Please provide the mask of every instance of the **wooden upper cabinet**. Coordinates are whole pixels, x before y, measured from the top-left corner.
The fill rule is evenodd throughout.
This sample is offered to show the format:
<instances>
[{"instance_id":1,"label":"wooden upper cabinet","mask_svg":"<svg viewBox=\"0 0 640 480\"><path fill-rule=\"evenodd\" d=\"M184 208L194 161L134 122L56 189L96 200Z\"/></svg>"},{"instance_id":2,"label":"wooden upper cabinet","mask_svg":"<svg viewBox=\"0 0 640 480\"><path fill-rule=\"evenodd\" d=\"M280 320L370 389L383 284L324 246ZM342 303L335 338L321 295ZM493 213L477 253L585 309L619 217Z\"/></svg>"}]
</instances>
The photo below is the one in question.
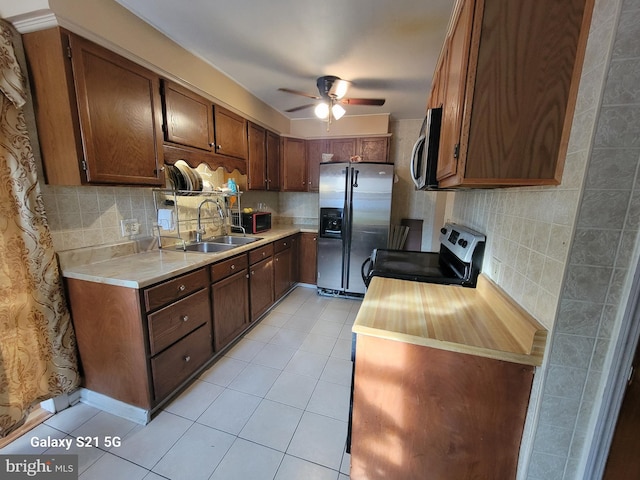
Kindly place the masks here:
<instances>
[{"instance_id":1,"label":"wooden upper cabinet","mask_svg":"<svg viewBox=\"0 0 640 480\"><path fill-rule=\"evenodd\" d=\"M352 156L355 156L357 151L357 138L340 138L338 139L329 139L329 153L333 154L332 162L349 162Z\"/></svg>"},{"instance_id":2,"label":"wooden upper cabinet","mask_svg":"<svg viewBox=\"0 0 640 480\"><path fill-rule=\"evenodd\" d=\"M97 184L164 185L164 179L161 169L162 161L161 107L159 78L156 74L110 51L60 28L54 28L25 34L23 40L32 83L37 127L46 179L48 184L67 185Z\"/></svg>"},{"instance_id":3,"label":"wooden upper cabinet","mask_svg":"<svg viewBox=\"0 0 640 480\"><path fill-rule=\"evenodd\" d=\"M356 154L360 156L363 162L388 163L389 161L389 136L383 137L369 137L357 138L357 143Z\"/></svg>"},{"instance_id":4,"label":"wooden upper cabinet","mask_svg":"<svg viewBox=\"0 0 640 480\"><path fill-rule=\"evenodd\" d=\"M185 88L167 80L163 80L162 85L165 141L196 148L207 151L212 151L214 138L213 129L213 111L211 102Z\"/></svg>"},{"instance_id":5,"label":"wooden upper cabinet","mask_svg":"<svg viewBox=\"0 0 640 480\"><path fill-rule=\"evenodd\" d=\"M306 152L308 171L308 191L315 192L319 192L319 166L322 161L322 153L329 153L328 146L329 141L322 139L317 140L306 140Z\"/></svg>"},{"instance_id":6,"label":"wooden upper cabinet","mask_svg":"<svg viewBox=\"0 0 640 480\"><path fill-rule=\"evenodd\" d=\"M307 191L307 170L305 150L305 140L296 138L283 137L281 144L282 168L282 191L295 191L302 192Z\"/></svg>"},{"instance_id":7,"label":"wooden upper cabinet","mask_svg":"<svg viewBox=\"0 0 640 480\"><path fill-rule=\"evenodd\" d=\"M280 143L280 136L272 131L266 130L266 152L267 174L267 190L278 191L281 189L281 166Z\"/></svg>"},{"instance_id":8,"label":"wooden upper cabinet","mask_svg":"<svg viewBox=\"0 0 640 480\"><path fill-rule=\"evenodd\" d=\"M248 165L247 169L248 173L247 185L249 190L269 190L276 191L280 189L280 139L278 135L248 121Z\"/></svg>"},{"instance_id":9,"label":"wooden upper cabinet","mask_svg":"<svg viewBox=\"0 0 640 480\"><path fill-rule=\"evenodd\" d=\"M250 190L267 190L267 171L266 148L266 133L264 128L249 122L248 125L248 149L247 188Z\"/></svg>"},{"instance_id":10,"label":"wooden upper cabinet","mask_svg":"<svg viewBox=\"0 0 640 480\"><path fill-rule=\"evenodd\" d=\"M247 121L241 116L221 107L214 105L215 153L240 159L247 159Z\"/></svg>"},{"instance_id":11,"label":"wooden upper cabinet","mask_svg":"<svg viewBox=\"0 0 640 480\"><path fill-rule=\"evenodd\" d=\"M441 187L477 187L539 185L557 185L561 181L594 0L543 0L532 2L521 0L458 0L441 59L439 70L438 94L443 100L443 118L437 176Z\"/></svg>"},{"instance_id":12,"label":"wooden upper cabinet","mask_svg":"<svg viewBox=\"0 0 640 480\"><path fill-rule=\"evenodd\" d=\"M450 36L447 40L442 65L443 73L443 102L444 106L443 123L441 134L439 159L437 169L437 179L441 180L456 174L458 164L463 107L469 57L469 47L471 36L475 0L464 0L455 14Z\"/></svg>"}]
</instances>

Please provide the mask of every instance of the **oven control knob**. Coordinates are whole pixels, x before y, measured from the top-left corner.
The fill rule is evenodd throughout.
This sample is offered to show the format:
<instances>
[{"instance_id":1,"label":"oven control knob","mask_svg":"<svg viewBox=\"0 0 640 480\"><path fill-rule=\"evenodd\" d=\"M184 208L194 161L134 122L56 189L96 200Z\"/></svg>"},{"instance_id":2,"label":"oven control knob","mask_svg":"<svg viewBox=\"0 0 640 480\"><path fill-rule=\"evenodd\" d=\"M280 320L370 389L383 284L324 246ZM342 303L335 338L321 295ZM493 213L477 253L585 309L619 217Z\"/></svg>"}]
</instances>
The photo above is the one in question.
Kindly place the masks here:
<instances>
[{"instance_id":1,"label":"oven control knob","mask_svg":"<svg viewBox=\"0 0 640 480\"><path fill-rule=\"evenodd\" d=\"M458 244L463 248L466 248L468 244L468 241L462 238L458 240Z\"/></svg>"},{"instance_id":2,"label":"oven control knob","mask_svg":"<svg viewBox=\"0 0 640 480\"><path fill-rule=\"evenodd\" d=\"M443 226L440 230L441 234L445 235L447 233L447 229L444 227Z\"/></svg>"}]
</instances>

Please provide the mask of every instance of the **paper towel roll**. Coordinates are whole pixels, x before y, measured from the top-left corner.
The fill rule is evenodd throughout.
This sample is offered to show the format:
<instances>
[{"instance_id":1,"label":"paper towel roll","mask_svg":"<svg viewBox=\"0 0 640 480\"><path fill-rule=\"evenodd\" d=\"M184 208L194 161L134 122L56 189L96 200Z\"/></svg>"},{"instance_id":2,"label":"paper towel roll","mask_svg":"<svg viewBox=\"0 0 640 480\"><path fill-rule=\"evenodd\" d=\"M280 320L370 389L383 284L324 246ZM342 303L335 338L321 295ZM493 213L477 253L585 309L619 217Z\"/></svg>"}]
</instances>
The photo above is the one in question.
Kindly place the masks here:
<instances>
[{"instance_id":1,"label":"paper towel roll","mask_svg":"<svg viewBox=\"0 0 640 480\"><path fill-rule=\"evenodd\" d=\"M158 216L157 221L160 228L164 230L172 230L176 227L174 227L173 209L158 209Z\"/></svg>"}]
</instances>

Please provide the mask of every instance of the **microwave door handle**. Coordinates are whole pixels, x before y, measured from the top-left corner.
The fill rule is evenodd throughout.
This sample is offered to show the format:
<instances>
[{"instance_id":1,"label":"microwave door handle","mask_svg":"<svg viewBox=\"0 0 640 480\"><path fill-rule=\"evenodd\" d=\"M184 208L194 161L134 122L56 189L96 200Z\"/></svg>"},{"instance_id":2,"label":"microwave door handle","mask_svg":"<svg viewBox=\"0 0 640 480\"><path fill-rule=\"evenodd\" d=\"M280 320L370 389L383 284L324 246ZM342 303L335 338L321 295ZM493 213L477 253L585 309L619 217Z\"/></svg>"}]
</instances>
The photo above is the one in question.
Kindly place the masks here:
<instances>
[{"instance_id":1,"label":"microwave door handle","mask_svg":"<svg viewBox=\"0 0 640 480\"><path fill-rule=\"evenodd\" d=\"M421 187L420 182L421 184L420 177L421 173L420 171L422 166L419 158L417 161L416 161L420 148L424 148L425 135L421 135L416 142L412 150L411 159L411 166L410 164L411 174L412 178L416 186L419 188Z\"/></svg>"}]
</instances>

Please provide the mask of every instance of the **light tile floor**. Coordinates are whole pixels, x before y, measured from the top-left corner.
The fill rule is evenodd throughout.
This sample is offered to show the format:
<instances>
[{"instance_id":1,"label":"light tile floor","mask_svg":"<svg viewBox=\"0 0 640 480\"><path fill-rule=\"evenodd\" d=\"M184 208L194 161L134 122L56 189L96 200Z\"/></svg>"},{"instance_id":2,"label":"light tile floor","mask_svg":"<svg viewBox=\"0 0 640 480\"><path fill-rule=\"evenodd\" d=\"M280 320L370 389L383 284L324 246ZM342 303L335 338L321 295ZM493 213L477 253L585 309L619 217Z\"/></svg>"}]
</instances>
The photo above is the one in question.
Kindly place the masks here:
<instances>
[{"instance_id":1,"label":"light tile floor","mask_svg":"<svg viewBox=\"0 0 640 480\"><path fill-rule=\"evenodd\" d=\"M297 287L240 341L158 414L148 425L142 426L80 403L57 414L0 451L4 454L78 453L80 480L146 479L205 480L348 480L350 459L345 452L351 376L351 328L361 301L317 296L315 288ZM106 436L123 438L120 447L81 448L75 440L70 451L59 448L31 447L31 438L97 437L101 442Z\"/></svg>"}]
</instances>

